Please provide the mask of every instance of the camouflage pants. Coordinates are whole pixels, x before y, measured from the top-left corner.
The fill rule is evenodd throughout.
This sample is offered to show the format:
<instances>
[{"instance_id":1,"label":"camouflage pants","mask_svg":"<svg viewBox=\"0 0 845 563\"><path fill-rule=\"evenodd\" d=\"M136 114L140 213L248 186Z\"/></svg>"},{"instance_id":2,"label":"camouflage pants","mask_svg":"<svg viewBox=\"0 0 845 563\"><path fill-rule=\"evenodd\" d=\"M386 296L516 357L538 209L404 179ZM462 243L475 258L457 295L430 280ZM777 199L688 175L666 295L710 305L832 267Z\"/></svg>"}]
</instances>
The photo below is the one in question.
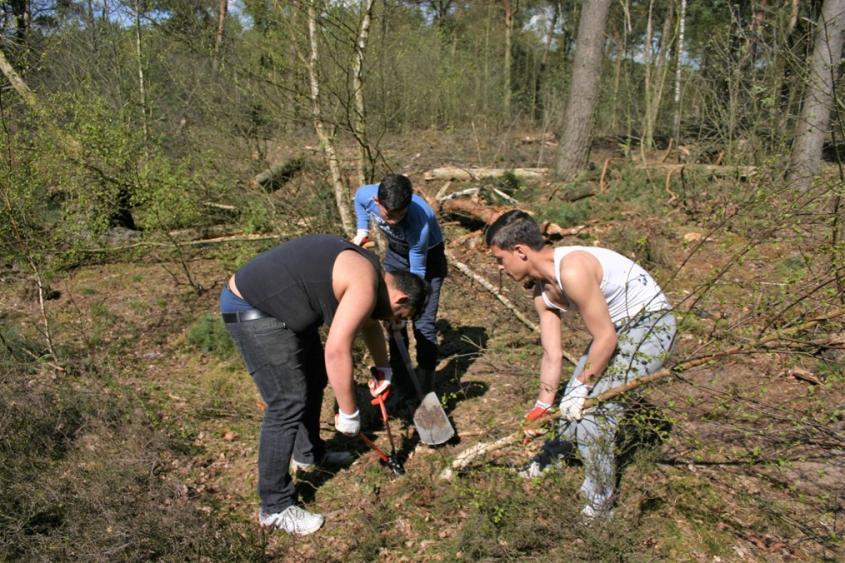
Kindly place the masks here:
<instances>
[{"instance_id":1,"label":"camouflage pants","mask_svg":"<svg viewBox=\"0 0 845 563\"><path fill-rule=\"evenodd\" d=\"M624 410L620 403L611 401L586 410L582 419L571 423L561 419L559 434L562 440L577 443L585 471L585 477L580 491L595 511L609 510L613 502L616 479L616 466L615 443L617 428ZM624 384L632 379L655 372L662 366L672 347L676 330L674 315L667 311L640 314L619 329L617 349L604 373L594 386L589 396L595 397L608 390ZM576 366L568 386L577 385L574 380L583 370L587 361L586 352Z\"/></svg>"}]
</instances>

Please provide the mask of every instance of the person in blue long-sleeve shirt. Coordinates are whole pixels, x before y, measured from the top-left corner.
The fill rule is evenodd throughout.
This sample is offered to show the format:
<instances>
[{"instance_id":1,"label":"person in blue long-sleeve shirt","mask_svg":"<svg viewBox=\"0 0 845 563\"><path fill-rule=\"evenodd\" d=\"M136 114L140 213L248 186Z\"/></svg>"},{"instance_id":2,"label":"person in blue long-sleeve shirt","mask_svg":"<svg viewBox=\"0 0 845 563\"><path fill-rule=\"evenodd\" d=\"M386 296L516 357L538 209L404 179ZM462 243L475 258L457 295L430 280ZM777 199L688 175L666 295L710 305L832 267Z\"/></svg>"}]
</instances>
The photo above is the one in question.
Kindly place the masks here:
<instances>
[{"instance_id":1,"label":"person in blue long-sleeve shirt","mask_svg":"<svg viewBox=\"0 0 845 563\"><path fill-rule=\"evenodd\" d=\"M442 283L448 272L442 231L432 208L421 196L414 194L411 182L405 175L389 174L380 183L361 186L356 191L354 203L356 218L356 235L353 242L362 246L368 239L370 222L374 223L386 237L388 245L384 260L385 271L407 270L425 280L430 286L430 297L423 311L412 323L417 346L418 374L425 389L430 389L437 360L436 320ZM391 338L391 359L395 369L403 368L400 357ZM400 378L397 382L401 388L404 382ZM387 371L388 380L392 375L392 370Z\"/></svg>"}]
</instances>

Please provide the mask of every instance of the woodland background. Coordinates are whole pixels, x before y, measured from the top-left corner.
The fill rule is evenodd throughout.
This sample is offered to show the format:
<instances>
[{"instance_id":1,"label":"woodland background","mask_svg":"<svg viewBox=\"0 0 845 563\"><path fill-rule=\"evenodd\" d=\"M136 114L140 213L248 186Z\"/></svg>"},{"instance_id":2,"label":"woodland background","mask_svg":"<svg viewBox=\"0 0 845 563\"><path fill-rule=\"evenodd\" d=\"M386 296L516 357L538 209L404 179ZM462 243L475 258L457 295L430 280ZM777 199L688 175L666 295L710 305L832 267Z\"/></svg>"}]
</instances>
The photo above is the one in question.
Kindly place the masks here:
<instances>
[{"instance_id":1,"label":"woodland background","mask_svg":"<svg viewBox=\"0 0 845 563\"><path fill-rule=\"evenodd\" d=\"M845 447L843 397L845 274L842 228L843 82L840 78L845 21L845 0L618 0L360 0L11 0L0 5L0 559L412 560L497 559L590 560L824 560L841 558ZM308 540L263 533L255 526L255 445L261 415L256 393L214 312L220 285L244 261L281 240L309 232L351 234L353 189L388 172L406 173L442 216L452 265L438 326L442 344L437 389L461 439L435 450L418 447L407 420L397 419L409 475L393 480L361 445L338 439L327 423L324 436L362 454L351 468L301 481L305 505L328 515L326 528ZM612 526L577 527L579 468L575 466L536 482L522 482L513 472L536 448L515 446L474 463L447 482L438 476L466 446L513 433L534 397L539 353L527 292L499 278L478 237L491 212L517 206L535 213L554 242L609 245L652 270L676 306L682 330L670 373L633 402L619 502ZM576 356L587 340L574 324L564 334L565 349ZM358 381L365 382L367 360L359 350Z\"/></svg>"}]
</instances>

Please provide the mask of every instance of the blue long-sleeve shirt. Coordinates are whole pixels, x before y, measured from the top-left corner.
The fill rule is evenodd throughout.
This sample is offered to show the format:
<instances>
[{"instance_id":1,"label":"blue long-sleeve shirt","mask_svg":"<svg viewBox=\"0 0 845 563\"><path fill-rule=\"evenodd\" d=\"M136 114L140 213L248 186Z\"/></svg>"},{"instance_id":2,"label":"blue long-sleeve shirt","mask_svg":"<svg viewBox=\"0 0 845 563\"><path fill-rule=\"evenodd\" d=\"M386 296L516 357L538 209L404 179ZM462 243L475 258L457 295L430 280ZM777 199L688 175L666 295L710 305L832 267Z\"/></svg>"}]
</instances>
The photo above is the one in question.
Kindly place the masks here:
<instances>
[{"instance_id":1,"label":"blue long-sleeve shirt","mask_svg":"<svg viewBox=\"0 0 845 563\"><path fill-rule=\"evenodd\" d=\"M407 213L403 219L394 225L387 224L381 215L374 199L378 191L378 184L363 185L356 191L354 203L356 218L356 230L368 231L370 219L384 233L392 250L408 258L411 273L424 278L426 273L426 258L428 250L442 243L443 236L434 211L421 196L414 194Z\"/></svg>"}]
</instances>

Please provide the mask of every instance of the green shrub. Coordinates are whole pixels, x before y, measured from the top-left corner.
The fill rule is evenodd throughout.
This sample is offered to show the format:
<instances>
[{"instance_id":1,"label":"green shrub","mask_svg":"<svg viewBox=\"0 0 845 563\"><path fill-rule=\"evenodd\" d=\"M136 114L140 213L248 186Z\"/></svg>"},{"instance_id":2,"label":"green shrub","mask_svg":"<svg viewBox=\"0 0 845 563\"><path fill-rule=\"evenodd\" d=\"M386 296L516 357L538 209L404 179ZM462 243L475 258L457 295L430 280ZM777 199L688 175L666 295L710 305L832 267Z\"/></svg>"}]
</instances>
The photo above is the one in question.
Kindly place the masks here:
<instances>
[{"instance_id":1,"label":"green shrub","mask_svg":"<svg viewBox=\"0 0 845 563\"><path fill-rule=\"evenodd\" d=\"M234 352L234 345L222 321L219 316L209 313L205 313L193 323L188 332L187 340L190 345L204 353L210 353L223 358L231 356Z\"/></svg>"}]
</instances>

